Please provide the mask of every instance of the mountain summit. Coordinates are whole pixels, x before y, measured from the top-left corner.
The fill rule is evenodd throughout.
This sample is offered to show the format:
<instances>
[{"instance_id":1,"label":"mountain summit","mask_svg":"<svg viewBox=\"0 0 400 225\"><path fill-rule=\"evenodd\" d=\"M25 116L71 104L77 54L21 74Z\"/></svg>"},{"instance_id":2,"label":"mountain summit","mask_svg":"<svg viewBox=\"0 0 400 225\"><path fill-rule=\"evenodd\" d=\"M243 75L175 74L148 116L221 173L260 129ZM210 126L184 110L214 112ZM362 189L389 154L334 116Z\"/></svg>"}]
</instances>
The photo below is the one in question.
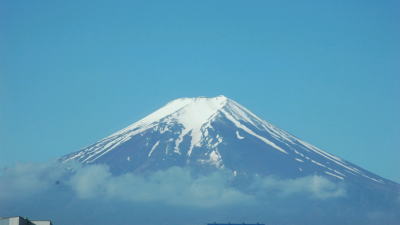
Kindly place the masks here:
<instances>
[{"instance_id":1,"label":"mountain summit","mask_svg":"<svg viewBox=\"0 0 400 225\"><path fill-rule=\"evenodd\" d=\"M310 175L320 175L336 181L342 181L348 179L380 186L393 182L380 177L295 137L260 118L235 101L221 95L216 97L179 98L170 102L161 108L140 120L117 132L77 152L61 157L63 162L75 160L85 164L101 163L109 165L113 173L156 171L174 166L197 168L201 170L220 169L224 168L230 170L234 175L247 174L273 175L288 178L292 178Z\"/></svg>"}]
</instances>

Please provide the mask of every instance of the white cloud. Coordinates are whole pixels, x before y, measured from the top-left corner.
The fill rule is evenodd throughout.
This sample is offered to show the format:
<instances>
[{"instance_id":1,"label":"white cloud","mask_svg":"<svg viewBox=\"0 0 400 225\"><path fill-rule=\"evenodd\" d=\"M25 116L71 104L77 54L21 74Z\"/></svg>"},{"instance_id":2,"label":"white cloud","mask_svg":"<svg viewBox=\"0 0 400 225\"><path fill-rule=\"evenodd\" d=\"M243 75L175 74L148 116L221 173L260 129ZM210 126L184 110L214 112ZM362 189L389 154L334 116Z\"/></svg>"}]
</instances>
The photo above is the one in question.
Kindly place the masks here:
<instances>
[{"instance_id":1,"label":"white cloud","mask_svg":"<svg viewBox=\"0 0 400 225\"><path fill-rule=\"evenodd\" d=\"M86 198L97 197L105 192L105 186L112 176L107 167L102 165L95 165L91 166L85 167L79 170L71 177L69 182L68 182L71 186L76 192L80 198Z\"/></svg>"},{"instance_id":2,"label":"white cloud","mask_svg":"<svg viewBox=\"0 0 400 225\"><path fill-rule=\"evenodd\" d=\"M346 192L343 186L332 182L325 178L320 176L309 176L292 179L281 179L270 176L268 177L258 177L253 185L253 188L258 189L259 192L270 193L275 193L282 197L284 197L300 193L309 193L311 197L319 199L324 199L331 198L340 197L344 196Z\"/></svg>"},{"instance_id":3,"label":"white cloud","mask_svg":"<svg viewBox=\"0 0 400 225\"><path fill-rule=\"evenodd\" d=\"M107 167L103 165L93 165L80 170L70 179L70 185L80 198L97 198L101 197L138 202L156 202L158 201L174 205L187 205L205 207L224 205L229 204L250 202L252 197L233 188L229 187L228 178L225 173L218 172L205 176L201 176L194 178L189 171L178 167L173 167L165 171L161 171L151 174L146 177L136 175L129 173L118 176L112 176Z\"/></svg>"}]
</instances>

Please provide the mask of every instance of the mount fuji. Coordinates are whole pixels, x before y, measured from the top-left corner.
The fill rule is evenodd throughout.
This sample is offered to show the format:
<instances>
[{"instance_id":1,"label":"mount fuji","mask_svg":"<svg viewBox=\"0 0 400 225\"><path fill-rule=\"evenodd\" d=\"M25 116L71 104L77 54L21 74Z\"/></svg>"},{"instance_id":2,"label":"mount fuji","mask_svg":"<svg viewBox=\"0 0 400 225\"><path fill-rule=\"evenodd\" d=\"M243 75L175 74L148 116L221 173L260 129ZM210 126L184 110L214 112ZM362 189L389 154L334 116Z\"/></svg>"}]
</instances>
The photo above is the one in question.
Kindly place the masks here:
<instances>
[{"instance_id":1,"label":"mount fuji","mask_svg":"<svg viewBox=\"0 0 400 225\"><path fill-rule=\"evenodd\" d=\"M60 225L75 224L92 224L195 225L214 223L251 224L300 225L400 225L400 185L371 172L302 140L262 119L240 104L224 96L211 97L181 98L174 100L138 121L80 150L61 157L56 162L36 163L24 163L0 170L0 212L4 215L21 215L50 218Z\"/></svg>"},{"instance_id":2,"label":"mount fuji","mask_svg":"<svg viewBox=\"0 0 400 225\"><path fill-rule=\"evenodd\" d=\"M69 154L61 158L62 163L73 160L86 164L107 164L113 173L118 174L129 172L143 173L166 169L173 166L188 167L201 171L209 171L223 169L228 169L234 176L245 175L272 175L287 178L294 178L315 175L323 176L333 181L340 182L347 181L352 183L367 184L372 188L398 190L400 185L383 178L297 138L260 118L238 103L224 96L219 96L211 98L202 97L192 98L180 98L172 101L144 118L77 152Z\"/></svg>"}]
</instances>

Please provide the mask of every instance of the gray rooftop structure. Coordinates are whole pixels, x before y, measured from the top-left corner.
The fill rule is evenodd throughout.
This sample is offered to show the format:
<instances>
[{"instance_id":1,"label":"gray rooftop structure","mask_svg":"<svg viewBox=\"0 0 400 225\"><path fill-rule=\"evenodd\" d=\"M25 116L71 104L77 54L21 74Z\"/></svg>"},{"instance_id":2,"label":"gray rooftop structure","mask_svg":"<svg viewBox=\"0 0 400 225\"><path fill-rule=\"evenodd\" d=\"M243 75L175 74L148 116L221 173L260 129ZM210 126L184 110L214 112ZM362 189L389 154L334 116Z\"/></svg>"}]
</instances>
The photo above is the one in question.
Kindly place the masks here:
<instances>
[{"instance_id":1,"label":"gray rooftop structure","mask_svg":"<svg viewBox=\"0 0 400 225\"><path fill-rule=\"evenodd\" d=\"M18 216L14 217L0 217L0 225L53 225L51 221L49 220L29 220L29 219Z\"/></svg>"}]
</instances>

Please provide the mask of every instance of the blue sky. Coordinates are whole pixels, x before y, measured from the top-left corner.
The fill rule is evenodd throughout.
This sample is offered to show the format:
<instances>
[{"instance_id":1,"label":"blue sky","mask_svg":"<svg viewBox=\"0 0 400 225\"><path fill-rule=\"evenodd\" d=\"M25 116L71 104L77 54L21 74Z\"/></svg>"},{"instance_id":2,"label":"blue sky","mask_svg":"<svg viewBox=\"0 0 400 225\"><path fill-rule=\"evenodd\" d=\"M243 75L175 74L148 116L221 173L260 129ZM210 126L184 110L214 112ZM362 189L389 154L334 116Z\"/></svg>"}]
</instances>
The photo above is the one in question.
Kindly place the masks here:
<instances>
[{"instance_id":1,"label":"blue sky","mask_svg":"<svg viewBox=\"0 0 400 225\"><path fill-rule=\"evenodd\" d=\"M400 130L399 126L400 68L400 31L398 27L400 2L396 1L317 1L101 1L35 1L5 0L0 10L0 165L5 166L16 162L45 161L82 148L139 119L175 98L184 97L225 95L235 100L269 122L329 152L344 158L382 176L400 182Z\"/></svg>"}]
</instances>

